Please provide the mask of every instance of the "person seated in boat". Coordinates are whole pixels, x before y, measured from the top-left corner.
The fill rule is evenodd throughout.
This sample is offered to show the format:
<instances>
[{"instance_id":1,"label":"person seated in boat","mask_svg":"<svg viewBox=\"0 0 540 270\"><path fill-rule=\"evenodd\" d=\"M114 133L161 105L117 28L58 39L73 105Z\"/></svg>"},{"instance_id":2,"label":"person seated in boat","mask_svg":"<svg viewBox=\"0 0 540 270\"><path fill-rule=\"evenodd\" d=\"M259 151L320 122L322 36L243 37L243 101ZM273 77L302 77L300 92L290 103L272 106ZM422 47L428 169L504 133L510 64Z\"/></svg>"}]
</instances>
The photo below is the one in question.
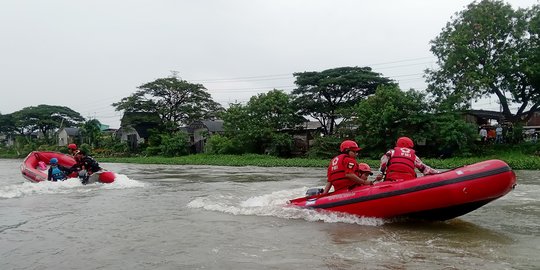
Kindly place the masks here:
<instances>
[{"instance_id":1,"label":"person seated in boat","mask_svg":"<svg viewBox=\"0 0 540 270\"><path fill-rule=\"evenodd\" d=\"M380 169L380 174L377 175L375 181L385 180L383 181L409 180L417 177L415 170L416 168L425 175L441 173L437 170L433 169L422 162L413 149L414 145L413 141L407 137L399 137L395 147L386 152L381 158Z\"/></svg>"},{"instance_id":2,"label":"person seated in boat","mask_svg":"<svg viewBox=\"0 0 540 270\"><path fill-rule=\"evenodd\" d=\"M75 157L77 164L74 165L74 167L80 168L79 173L79 178L80 176L82 184L87 184L90 176L95 173L102 170L102 169L97 161L80 149L76 154Z\"/></svg>"},{"instance_id":3,"label":"person seated in boat","mask_svg":"<svg viewBox=\"0 0 540 270\"><path fill-rule=\"evenodd\" d=\"M78 148L76 144L73 143L68 145L68 150L69 154L73 156L74 158L76 154L77 153L79 152Z\"/></svg>"},{"instance_id":4,"label":"person seated in boat","mask_svg":"<svg viewBox=\"0 0 540 270\"><path fill-rule=\"evenodd\" d=\"M357 173L359 177L363 180L368 181L369 176L373 175L373 173L369 165L365 163L359 163ZM370 183L371 185L371 182Z\"/></svg>"},{"instance_id":5,"label":"person seated in boat","mask_svg":"<svg viewBox=\"0 0 540 270\"><path fill-rule=\"evenodd\" d=\"M323 191L323 194L327 194L333 185L335 191L352 188L357 185L368 185L372 183L366 179L360 178L358 174L358 164L356 160L356 156L361 149L354 140L344 140L340 146L340 154L332 159L327 170L327 183Z\"/></svg>"},{"instance_id":6,"label":"person seated in boat","mask_svg":"<svg viewBox=\"0 0 540 270\"><path fill-rule=\"evenodd\" d=\"M69 169L63 166L58 164L58 159L56 158L51 158L49 162L50 166L48 173L47 180L52 181L62 181L67 179L67 175L69 174Z\"/></svg>"}]
</instances>

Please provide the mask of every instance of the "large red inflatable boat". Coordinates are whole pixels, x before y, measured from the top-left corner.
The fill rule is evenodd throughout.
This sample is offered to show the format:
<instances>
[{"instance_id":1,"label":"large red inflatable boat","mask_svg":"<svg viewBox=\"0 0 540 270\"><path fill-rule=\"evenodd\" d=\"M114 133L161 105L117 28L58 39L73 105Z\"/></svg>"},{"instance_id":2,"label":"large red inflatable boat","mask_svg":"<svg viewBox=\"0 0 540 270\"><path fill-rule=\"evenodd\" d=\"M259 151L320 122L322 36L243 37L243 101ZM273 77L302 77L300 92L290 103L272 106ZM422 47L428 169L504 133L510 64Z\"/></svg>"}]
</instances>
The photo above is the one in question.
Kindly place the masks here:
<instances>
[{"instance_id":1,"label":"large red inflatable boat","mask_svg":"<svg viewBox=\"0 0 540 270\"><path fill-rule=\"evenodd\" d=\"M21 172L24 178L32 182L39 182L47 180L49 160L52 158L58 158L58 164L67 167L73 166L76 162L72 156L58 152L46 151L33 151L25 158L21 167ZM88 183L98 182L107 183L112 183L115 179L115 173L108 171L101 171L95 173L89 177ZM76 177L79 175L75 172L68 176L71 177ZM46 167L39 168L44 165Z\"/></svg>"},{"instance_id":2,"label":"large red inflatable boat","mask_svg":"<svg viewBox=\"0 0 540 270\"><path fill-rule=\"evenodd\" d=\"M510 192L516 186L516 176L509 166L501 160L488 160L447 171L439 174L420 177L412 180L376 183L372 186L361 186L348 190L342 190L324 195L318 195L308 196L291 200L289 204L294 206L340 212L366 217L388 218L401 217L407 217L426 220L448 220L466 214Z\"/></svg>"}]
</instances>

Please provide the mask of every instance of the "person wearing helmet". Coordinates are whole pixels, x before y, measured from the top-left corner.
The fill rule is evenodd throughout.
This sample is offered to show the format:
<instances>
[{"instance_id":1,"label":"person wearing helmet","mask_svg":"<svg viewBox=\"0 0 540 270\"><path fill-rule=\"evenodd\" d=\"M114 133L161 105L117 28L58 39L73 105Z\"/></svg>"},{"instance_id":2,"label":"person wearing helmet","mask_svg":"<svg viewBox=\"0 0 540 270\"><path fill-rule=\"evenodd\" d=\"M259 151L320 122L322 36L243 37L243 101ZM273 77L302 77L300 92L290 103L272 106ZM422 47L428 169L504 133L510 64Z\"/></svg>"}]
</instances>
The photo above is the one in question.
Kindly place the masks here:
<instances>
[{"instance_id":1,"label":"person wearing helmet","mask_svg":"<svg viewBox=\"0 0 540 270\"><path fill-rule=\"evenodd\" d=\"M68 145L68 152L73 156L75 156L77 152L79 152L77 145L73 143L72 143Z\"/></svg>"},{"instance_id":2,"label":"person wearing helmet","mask_svg":"<svg viewBox=\"0 0 540 270\"><path fill-rule=\"evenodd\" d=\"M349 189L357 185L368 185L372 183L366 179L360 178L358 174L359 168L356 159L357 154L361 149L354 140L346 140L341 143L340 148L341 154L333 158L330 163L327 170L327 183L323 191L323 194L327 194L333 185L335 191L345 189Z\"/></svg>"},{"instance_id":3,"label":"person wearing helmet","mask_svg":"<svg viewBox=\"0 0 540 270\"><path fill-rule=\"evenodd\" d=\"M369 165L365 163L359 163L357 173L360 178L366 181L370 181L368 179L369 176L373 175L373 173Z\"/></svg>"},{"instance_id":4,"label":"person wearing helmet","mask_svg":"<svg viewBox=\"0 0 540 270\"><path fill-rule=\"evenodd\" d=\"M85 185L89 183L89 179L91 175L97 172L102 170L102 169L99 165L99 164L95 159L88 155L83 151L81 150L76 153L75 158L77 162L73 167L77 167L79 170L79 177L81 178L81 182Z\"/></svg>"},{"instance_id":5,"label":"person wearing helmet","mask_svg":"<svg viewBox=\"0 0 540 270\"><path fill-rule=\"evenodd\" d=\"M396 142L396 146L388 151L381 157L380 174L377 175L376 181L384 180L385 181L408 180L413 179L417 177L415 169L417 169L425 175L441 173L437 170L433 169L422 162L413 149L414 143L409 137L400 137Z\"/></svg>"},{"instance_id":6,"label":"person wearing helmet","mask_svg":"<svg viewBox=\"0 0 540 270\"><path fill-rule=\"evenodd\" d=\"M69 169L68 169L63 166L58 164L58 159L56 158L51 158L49 161L50 167L48 171L48 173L47 180L52 181L62 181L66 179L67 179L67 175L69 174Z\"/></svg>"}]
</instances>

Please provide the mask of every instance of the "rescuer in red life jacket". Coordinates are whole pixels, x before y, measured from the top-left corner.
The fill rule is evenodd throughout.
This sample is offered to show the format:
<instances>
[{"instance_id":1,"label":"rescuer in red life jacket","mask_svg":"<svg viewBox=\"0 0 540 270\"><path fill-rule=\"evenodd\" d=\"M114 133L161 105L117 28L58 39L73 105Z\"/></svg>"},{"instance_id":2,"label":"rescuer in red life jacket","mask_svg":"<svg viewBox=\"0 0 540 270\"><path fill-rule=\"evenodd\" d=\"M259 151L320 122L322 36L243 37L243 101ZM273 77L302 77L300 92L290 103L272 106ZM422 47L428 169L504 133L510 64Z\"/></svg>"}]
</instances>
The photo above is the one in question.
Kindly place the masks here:
<instances>
[{"instance_id":1,"label":"rescuer in red life jacket","mask_svg":"<svg viewBox=\"0 0 540 270\"><path fill-rule=\"evenodd\" d=\"M333 158L328 166L327 175L327 183L322 194L327 194L333 185L335 191L347 188L351 188L356 185L369 185L372 183L366 179L360 178L358 174L359 169L356 157L361 148L358 147L357 143L351 140L346 140L341 143L340 148L341 154Z\"/></svg>"},{"instance_id":2,"label":"rescuer in red life jacket","mask_svg":"<svg viewBox=\"0 0 540 270\"><path fill-rule=\"evenodd\" d=\"M396 147L388 151L381 157L380 174L376 176L376 181L384 180L385 181L408 180L416 178L415 168L417 169L425 175L441 173L437 170L433 169L422 162L413 149L414 145L413 141L407 137L399 137L396 143Z\"/></svg>"},{"instance_id":3,"label":"rescuer in red life jacket","mask_svg":"<svg viewBox=\"0 0 540 270\"><path fill-rule=\"evenodd\" d=\"M73 143L72 143L68 145L68 151L74 158L75 156L79 151L77 145Z\"/></svg>"}]
</instances>

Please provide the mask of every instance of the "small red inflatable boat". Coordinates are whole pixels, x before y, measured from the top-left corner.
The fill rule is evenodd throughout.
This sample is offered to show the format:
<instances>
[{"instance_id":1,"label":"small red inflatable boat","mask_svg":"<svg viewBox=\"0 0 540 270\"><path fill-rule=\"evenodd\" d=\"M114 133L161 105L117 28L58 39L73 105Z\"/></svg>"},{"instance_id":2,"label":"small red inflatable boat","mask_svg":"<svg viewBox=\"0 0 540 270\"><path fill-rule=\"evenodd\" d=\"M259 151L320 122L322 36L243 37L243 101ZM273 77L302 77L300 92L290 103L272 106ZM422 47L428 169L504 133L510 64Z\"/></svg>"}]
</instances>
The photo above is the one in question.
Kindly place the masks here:
<instances>
[{"instance_id":1,"label":"small red inflatable boat","mask_svg":"<svg viewBox=\"0 0 540 270\"><path fill-rule=\"evenodd\" d=\"M49 165L49 160L52 158L57 158L60 165L67 167L73 166L76 162L72 156L58 152L46 151L33 151L25 158L21 167L21 172L24 178L32 182L39 182L47 180L48 168L44 165ZM115 173L108 171L99 171L90 176L88 183L98 182L107 183L112 183L115 179ZM79 175L75 172L68 177L76 177Z\"/></svg>"},{"instance_id":2,"label":"small red inflatable boat","mask_svg":"<svg viewBox=\"0 0 540 270\"><path fill-rule=\"evenodd\" d=\"M361 186L348 190L342 190L324 195L308 196L291 200L289 204L294 206L340 212L361 216L383 218L406 217L427 220L448 220L466 214L510 192L516 186L516 176L509 166L501 160L488 160L447 171L439 174L420 177L412 180L376 183L372 186Z\"/></svg>"}]
</instances>

